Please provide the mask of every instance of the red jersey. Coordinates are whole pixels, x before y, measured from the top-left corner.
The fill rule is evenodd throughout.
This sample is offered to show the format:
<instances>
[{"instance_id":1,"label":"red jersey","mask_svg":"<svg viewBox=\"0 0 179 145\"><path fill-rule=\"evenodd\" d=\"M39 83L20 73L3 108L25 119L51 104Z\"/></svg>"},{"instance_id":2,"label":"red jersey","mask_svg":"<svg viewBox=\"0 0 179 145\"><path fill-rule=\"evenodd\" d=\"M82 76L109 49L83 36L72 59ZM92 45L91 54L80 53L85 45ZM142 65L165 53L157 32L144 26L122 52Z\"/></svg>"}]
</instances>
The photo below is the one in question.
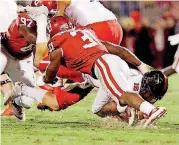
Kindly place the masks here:
<instances>
[{"instance_id":1,"label":"red jersey","mask_svg":"<svg viewBox=\"0 0 179 145\"><path fill-rule=\"evenodd\" d=\"M32 53L32 52L35 47L35 45L28 42L19 31L19 26L21 25L25 25L27 27L32 28L32 32L34 32L35 34L36 28L36 22L31 19L26 13L19 13L17 19L13 21L8 30L7 37L7 45L6 50L7 48L11 55L17 58L22 58L27 56Z\"/></svg>"},{"instance_id":2,"label":"red jersey","mask_svg":"<svg viewBox=\"0 0 179 145\"><path fill-rule=\"evenodd\" d=\"M96 60L101 56L107 53L106 47L100 43L100 42L96 37L91 30L76 30L74 31L56 34L54 37L53 36L49 42L48 41L49 52L51 52L56 49L60 48L62 51L62 55L65 61L67 67L70 69L82 72L83 73L91 74L91 70Z\"/></svg>"}]
</instances>

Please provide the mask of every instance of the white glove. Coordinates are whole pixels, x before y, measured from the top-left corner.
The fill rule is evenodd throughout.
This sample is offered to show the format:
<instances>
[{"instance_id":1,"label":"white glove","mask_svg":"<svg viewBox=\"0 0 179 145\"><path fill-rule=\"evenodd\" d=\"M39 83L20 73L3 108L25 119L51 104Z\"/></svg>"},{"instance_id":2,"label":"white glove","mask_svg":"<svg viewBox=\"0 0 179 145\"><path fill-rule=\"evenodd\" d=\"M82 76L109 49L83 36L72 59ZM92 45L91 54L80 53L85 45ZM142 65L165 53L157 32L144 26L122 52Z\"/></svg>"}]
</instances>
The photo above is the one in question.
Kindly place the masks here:
<instances>
[{"instance_id":1,"label":"white glove","mask_svg":"<svg viewBox=\"0 0 179 145\"><path fill-rule=\"evenodd\" d=\"M27 13L33 20L38 21L38 19L41 15L45 14L43 15L48 16L48 12L49 14L48 9L46 6L35 7L31 7L27 6L26 9Z\"/></svg>"},{"instance_id":2,"label":"white glove","mask_svg":"<svg viewBox=\"0 0 179 145\"><path fill-rule=\"evenodd\" d=\"M175 34L177 35L170 36L168 37L168 41L170 41L170 43L172 46L175 45L179 44L179 34Z\"/></svg>"},{"instance_id":3,"label":"white glove","mask_svg":"<svg viewBox=\"0 0 179 145\"><path fill-rule=\"evenodd\" d=\"M63 86L63 80L64 79L57 77L53 84L47 84L52 87L56 87ZM43 80L44 74L41 75L37 77L36 78L36 82L37 86L41 86L45 85L44 81Z\"/></svg>"},{"instance_id":4,"label":"white glove","mask_svg":"<svg viewBox=\"0 0 179 145\"><path fill-rule=\"evenodd\" d=\"M61 89L65 91L69 91L76 87L80 87L80 88L84 89L90 86L87 82L88 81L86 81L79 83L80 82L72 83L65 83L63 87Z\"/></svg>"},{"instance_id":5,"label":"white glove","mask_svg":"<svg viewBox=\"0 0 179 145\"><path fill-rule=\"evenodd\" d=\"M21 13L26 11L26 7L24 7L20 5L19 5L17 9L17 13Z\"/></svg>"},{"instance_id":6,"label":"white glove","mask_svg":"<svg viewBox=\"0 0 179 145\"><path fill-rule=\"evenodd\" d=\"M137 67L142 74L146 74L145 73L155 69L152 68L152 67L142 62L140 63L142 64Z\"/></svg>"},{"instance_id":7,"label":"white glove","mask_svg":"<svg viewBox=\"0 0 179 145\"><path fill-rule=\"evenodd\" d=\"M100 81L96 79L95 79L91 76L87 74L82 73L82 76L84 80L88 82L88 84L91 84L89 85L95 87L99 88L101 85L100 86Z\"/></svg>"}]
</instances>

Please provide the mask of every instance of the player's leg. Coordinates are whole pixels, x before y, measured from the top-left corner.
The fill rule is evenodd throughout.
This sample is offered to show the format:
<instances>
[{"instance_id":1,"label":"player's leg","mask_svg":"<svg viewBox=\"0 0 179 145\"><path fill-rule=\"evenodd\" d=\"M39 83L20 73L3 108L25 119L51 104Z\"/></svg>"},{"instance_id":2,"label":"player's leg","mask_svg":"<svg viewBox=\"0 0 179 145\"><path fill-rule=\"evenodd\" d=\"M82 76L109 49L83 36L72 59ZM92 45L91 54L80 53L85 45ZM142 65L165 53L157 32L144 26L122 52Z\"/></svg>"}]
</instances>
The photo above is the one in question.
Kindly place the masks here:
<instances>
[{"instance_id":1,"label":"player's leg","mask_svg":"<svg viewBox=\"0 0 179 145\"><path fill-rule=\"evenodd\" d=\"M46 56L40 63L38 69L42 72L44 72L50 63L50 61L49 56Z\"/></svg>"},{"instance_id":2,"label":"player's leg","mask_svg":"<svg viewBox=\"0 0 179 145\"><path fill-rule=\"evenodd\" d=\"M101 82L101 83L105 90L109 93L112 98L117 104L117 110L120 112L124 111L119 107L122 105L128 105L131 107L141 111L149 116L152 116L151 121L153 121L153 115L152 117L153 112L157 110L157 114L156 112L154 116L156 116L155 120L156 119L160 118L166 111L166 109L162 108L157 108L151 104L146 101L141 97L137 94L131 92L131 87L127 79L129 75L126 74L129 73L129 72L127 64L122 60L119 57L108 54L109 55L105 55L98 59L95 66L95 73ZM118 62L118 64L115 63L113 62ZM157 117L156 114L158 115Z\"/></svg>"},{"instance_id":3,"label":"player's leg","mask_svg":"<svg viewBox=\"0 0 179 145\"><path fill-rule=\"evenodd\" d=\"M3 47L1 44L0 60L1 63L0 68L0 75L1 73L0 77L1 87L0 86L1 94L4 96L8 91L12 89L13 85L12 81L6 73L3 73L7 65L8 61L8 57L5 52L4 52L2 47ZM1 114L3 116L12 116L13 114L12 108L12 104L10 102L8 106L8 107L3 110Z\"/></svg>"},{"instance_id":4,"label":"player's leg","mask_svg":"<svg viewBox=\"0 0 179 145\"><path fill-rule=\"evenodd\" d=\"M92 28L92 29L100 40L111 42L118 45L121 43L123 35L123 31L121 26L120 25L117 21L118 20L114 20L110 21L100 22L92 24L86 27Z\"/></svg>"},{"instance_id":5,"label":"player's leg","mask_svg":"<svg viewBox=\"0 0 179 145\"><path fill-rule=\"evenodd\" d=\"M7 58L8 59L7 64L5 70L9 75L5 75L1 78L5 79L4 81L8 82L5 86L4 84L2 88L1 86L1 92L3 92L4 97L11 91L13 86L13 82L18 75L20 75L20 72L18 70L19 68L18 61L12 58L5 50L1 50L3 53ZM20 105L22 104L22 100L20 96L19 98L16 99L11 102L12 104L12 109L10 108L11 109L18 120L25 121L25 113L21 106ZM10 76L10 78L8 77ZM12 78L12 82L11 80Z\"/></svg>"},{"instance_id":6,"label":"player's leg","mask_svg":"<svg viewBox=\"0 0 179 145\"><path fill-rule=\"evenodd\" d=\"M117 107L116 103L111 101L111 98L105 90L101 87L98 90L98 91L92 106L92 111L95 115L96 114L101 117L111 116L115 114L116 114L120 113L117 111ZM113 103L110 103L111 102Z\"/></svg>"},{"instance_id":7,"label":"player's leg","mask_svg":"<svg viewBox=\"0 0 179 145\"><path fill-rule=\"evenodd\" d=\"M52 110L57 111L65 109L69 106L79 101L80 99L80 95L74 93L74 94L63 91L59 88L55 88L53 92L37 88L30 87L21 82L17 82L10 93L7 94L5 100L4 104L6 105L7 103L8 102L16 98L18 98L18 96L22 96L23 95L31 98L37 100L38 103L41 103L47 106Z\"/></svg>"},{"instance_id":8,"label":"player's leg","mask_svg":"<svg viewBox=\"0 0 179 145\"><path fill-rule=\"evenodd\" d=\"M0 86L1 93L3 96L13 88L13 84L12 81L7 74L2 74L0 77L1 84L1 88ZM12 110L12 106L11 102L10 102L7 107L8 108L6 108L1 112L1 116L13 116L14 114Z\"/></svg>"},{"instance_id":9,"label":"player's leg","mask_svg":"<svg viewBox=\"0 0 179 145\"><path fill-rule=\"evenodd\" d=\"M33 59L33 55L30 55L30 56L22 60L18 60L19 71L19 75L16 75L16 79L14 79L16 83L16 81L21 81L30 86L35 87L36 85L36 80L34 72ZM22 96L14 100L18 101L17 100L19 99L21 103L17 105L19 105L27 109L31 108L34 102L34 99L24 96Z\"/></svg>"},{"instance_id":10,"label":"player's leg","mask_svg":"<svg viewBox=\"0 0 179 145\"><path fill-rule=\"evenodd\" d=\"M100 87L97 93L97 95L92 106L92 112L100 117L106 117L108 116L119 120L120 121L124 121L130 123L130 125L132 125L134 121L134 116L132 111L129 107L125 106L120 106L121 112L119 113L118 109L116 109L119 108L119 104L118 107L117 106L116 102L114 101L113 100L105 90L101 87ZM123 113L122 111L123 109L124 111Z\"/></svg>"}]
</instances>

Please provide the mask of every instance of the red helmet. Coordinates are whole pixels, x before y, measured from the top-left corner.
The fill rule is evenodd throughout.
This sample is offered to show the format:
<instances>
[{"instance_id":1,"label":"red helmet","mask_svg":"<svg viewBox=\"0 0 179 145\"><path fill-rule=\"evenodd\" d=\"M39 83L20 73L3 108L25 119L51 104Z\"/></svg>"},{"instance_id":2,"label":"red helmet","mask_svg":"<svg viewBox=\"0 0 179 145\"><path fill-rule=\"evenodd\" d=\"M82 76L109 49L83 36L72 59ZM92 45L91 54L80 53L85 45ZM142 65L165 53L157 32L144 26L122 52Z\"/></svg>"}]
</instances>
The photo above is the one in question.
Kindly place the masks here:
<instances>
[{"instance_id":1,"label":"red helmet","mask_svg":"<svg viewBox=\"0 0 179 145\"><path fill-rule=\"evenodd\" d=\"M58 10L58 4L57 0L33 0L31 4L32 7L36 7L41 6L43 5L47 7L49 11L49 14L56 14Z\"/></svg>"},{"instance_id":2,"label":"red helmet","mask_svg":"<svg viewBox=\"0 0 179 145\"><path fill-rule=\"evenodd\" d=\"M50 35L50 37L52 37L56 34L60 32L65 32L72 29L73 28L74 28L72 24L69 20L69 19L66 18L62 16L56 16L52 18L49 22L47 28Z\"/></svg>"}]
</instances>

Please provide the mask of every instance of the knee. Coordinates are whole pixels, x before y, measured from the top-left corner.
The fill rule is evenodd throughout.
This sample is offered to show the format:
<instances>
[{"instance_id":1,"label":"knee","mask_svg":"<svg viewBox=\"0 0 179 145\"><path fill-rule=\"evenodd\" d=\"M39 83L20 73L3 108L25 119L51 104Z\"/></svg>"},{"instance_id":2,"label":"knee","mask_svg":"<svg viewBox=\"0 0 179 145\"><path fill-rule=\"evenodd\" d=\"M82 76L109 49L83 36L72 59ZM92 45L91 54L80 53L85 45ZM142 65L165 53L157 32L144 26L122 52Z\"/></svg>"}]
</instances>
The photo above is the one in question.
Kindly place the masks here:
<instances>
[{"instance_id":1,"label":"knee","mask_svg":"<svg viewBox=\"0 0 179 145\"><path fill-rule=\"evenodd\" d=\"M19 106L25 107L23 108L29 109L33 106L34 102L34 100L35 99L24 96L21 96L20 99L20 103L21 105Z\"/></svg>"},{"instance_id":2,"label":"knee","mask_svg":"<svg viewBox=\"0 0 179 145\"><path fill-rule=\"evenodd\" d=\"M0 53L0 63L1 61L0 70L0 74L2 74L6 67L8 59L7 58L3 53Z\"/></svg>"}]
</instances>

